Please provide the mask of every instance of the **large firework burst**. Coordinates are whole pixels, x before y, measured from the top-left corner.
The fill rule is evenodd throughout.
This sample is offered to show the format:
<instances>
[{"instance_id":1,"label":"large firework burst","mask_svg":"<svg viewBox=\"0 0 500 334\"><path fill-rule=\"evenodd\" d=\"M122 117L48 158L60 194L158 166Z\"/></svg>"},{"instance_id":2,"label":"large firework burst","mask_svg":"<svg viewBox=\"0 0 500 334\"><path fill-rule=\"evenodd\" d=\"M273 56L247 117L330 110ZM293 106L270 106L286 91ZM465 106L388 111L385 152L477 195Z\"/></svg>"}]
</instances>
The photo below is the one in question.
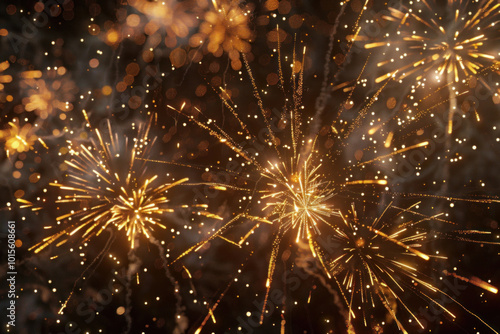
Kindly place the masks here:
<instances>
[{"instance_id":1,"label":"large firework burst","mask_svg":"<svg viewBox=\"0 0 500 334\"><path fill-rule=\"evenodd\" d=\"M394 133L382 133L386 138L375 145L378 141L370 138L372 142L364 153L358 149L353 160L345 160L346 150L352 153L351 138L358 137L361 126L367 122L371 125L362 136L363 140L375 132L380 119L371 119L368 110L378 97L379 91L371 98L354 120L345 121L343 113L352 108L352 90L340 109L339 116L330 126L321 128L318 132L308 133L308 124L315 124L313 117L306 118L304 114L305 107L302 102L304 57L306 52L305 47L302 60L298 60L294 55L290 61L298 70L292 69L292 95L287 98L280 58L279 74L281 90L285 94L283 112L270 113L258 88L249 65L245 63L258 107L258 114L246 116L234 103L225 89L220 87L220 97L238 126L238 130L222 128L215 119L210 119L198 110L196 116L188 115L189 120L206 130L222 144L230 149L244 168L238 175L239 182L226 188L243 192L240 208L244 211L234 213L234 218L201 242L184 252L178 259L200 248L208 242L219 237L241 247L263 222L274 227L274 235L268 265L265 300L261 315L263 321L266 305L276 268L276 263L279 255L285 245L305 244L327 273L326 258L317 236L337 233L337 225L341 222L340 208L348 201L363 201L367 198L377 199L377 188L388 186L388 180L377 166L390 161L392 157L417 147L425 146L427 142L423 141L411 146L394 147L392 140ZM229 240L223 235L230 229L240 224L243 219L255 222L238 241ZM265 135L253 133L254 120L259 121ZM261 212L253 210L257 206L261 208ZM373 167L373 174L366 170ZM222 166L212 166L214 170ZM182 106L178 112L183 113Z\"/></svg>"}]
</instances>

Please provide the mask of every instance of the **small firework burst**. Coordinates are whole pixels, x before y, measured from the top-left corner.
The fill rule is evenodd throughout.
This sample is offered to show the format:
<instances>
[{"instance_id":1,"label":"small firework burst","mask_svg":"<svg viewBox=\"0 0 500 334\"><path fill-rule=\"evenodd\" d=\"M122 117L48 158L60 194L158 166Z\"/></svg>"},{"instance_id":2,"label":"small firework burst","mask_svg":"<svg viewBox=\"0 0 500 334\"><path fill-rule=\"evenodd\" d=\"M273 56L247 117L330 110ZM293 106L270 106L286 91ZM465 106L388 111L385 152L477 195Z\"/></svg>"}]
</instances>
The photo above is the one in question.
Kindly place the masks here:
<instances>
[{"instance_id":1,"label":"small firework burst","mask_svg":"<svg viewBox=\"0 0 500 334\"><path fill-rule=\"evenodd\" d=\"M70 79L66 69L63 66L58 68L49 70L44 73L37 71L32 71L24 72L21 84L21 88L27 96L22 100L25 110L29 112L33 112L43 120L55 115L60 111L59 118L63 120L66 119L66 113L73 110L73 102L78 91L76 84Z\"/></svg>"},{"instance_id":2,"label":"small firework burst","mask_svg":"<svg viewBox=\"0 0 500 334\"><path fill-rule=\"evenodd\" d=\"M86 247L88 241L106 231L110 232L110 236L105 246L89 265L75 283L73 289L61 306L59 314L63 312L74 293L77 282L106 255L115 238L114 231L123 231L130 245L128 255L129 259L128 282L135 275L139 284L139 275L137 271L142 262L136 254L142 236L158 249L161 261L168 279L177 287L177 284L170 275L163 246L165 239L157 240L154 234L160 229L167 229L168 215L183 210L208 218L221 219L218 215L208 213L206 204L196 204L186 205L180 204L174 192L179 190L179 185L187 185L189 180L187 177L177 179L168 173L158 173L151 169L152 164L148 159L152 154L152 150L157 138L149 136L152 120L133 125L129 135L115 131L108 118L106 130L100 130L91 126L87 113L83 109L83 113L90 131L90 138L87 142L89 132L81 132L80 139L68 140L68 151L72 158L65 161L61 169L66 173L62 182L55 181L49 185L59 189L60 193L55 202L58 215L57 224L45 225L45 229L56 231L28 249L36 254L53 245L59 247L69 242ZM45 204L37 205L25 199L17 198L21 208L30 208L34 211L45 209ZM182 310L178 304L176 317L182 317ZM169 232L173 233L175 229L173 222L169 227ZM127 325L131 326L132 318L127 315ZM176 298L180 298L176 289ZM41 202L48 202L44 197ZM50 257L56 259L58 255ZM175 239L175 234L170 236Z\"/></svg>"},{"instance_id":3,"label":"small firework burst","mask_svg":"<svg viewBox=\"0 0 500 334\"><path fill-rule=\"evenodd\" d=\"M151 36L157 33L166 34L165 38L165 42L168 47L175 47L178 38L185 38L188 36L190 29L197 25L197 21L193 14L188 11L190 5L186 2L180 2L173 0L163 1L132 0L127 4L146 16L146 23L136 14L130 14L126 19L128 29L135 29L140 28L142 32L149 36ZM125 30L125 35L129 34ZM164 32L160 31L164 28Z\"/></svg>"},{"instance_id":4,"label":"small firework burst","mask_svg":"<svg viewBox=\"0 0 500 334\"><path fill-rule=\"evenodd\" d=\"M208 40L206 47L208 51L216 56L221 56L223 52L226 52L231 60L231 65L233 69L237 70L241 68L240 53L248 53L251 49L250 43L253 36L253 33L249 26L249 20L250 10L243 7L239 0L223 0L221 1L213 0L213 4L214 8L206 13L204 20L200 25L200 32L194 35L190 39L191 46L196 47Z\"/></svg>"},{"instance_id":5,"label":"small firework burst","mask_svg":"<svg viewBox=\"0 0 500 334\"><path fill-rule=\"evenodd\" d=\"M19 119L14 119L13 121L8 123L10 128L0 131L0 140L5 142L4 149L8 157L17 153L26 152L34 148L33 146L37 140L41 141L36 134L38 127L31 124L27 123L22 126L19 125Z\"/></svg>"},{"instance_id":6,"label":"small firework burst","mask_svg":"<svg viewBox=\"0 0 500 334\"><path fill-rule=\"evenodd\" d=\"M302 239L310 238L311 234L320 233L318 225L330 223L326 220L334 215L338 215L337 211L333 209L328 201L334 194L328 182L324 180L323 175L317 172L321 165L311 166L314 162L311 155L301 165L297 166L291 171L287 170L286 166L271 165L263 175L269 179L269 189L275 189L264 191L262 198L267 200L266 201L264 210L271 208L270 218L276 216L275 220L279 221L283 225L285 229L291 229L297 231L296 242L298 242Z\"/></svg>"}]
</instances>

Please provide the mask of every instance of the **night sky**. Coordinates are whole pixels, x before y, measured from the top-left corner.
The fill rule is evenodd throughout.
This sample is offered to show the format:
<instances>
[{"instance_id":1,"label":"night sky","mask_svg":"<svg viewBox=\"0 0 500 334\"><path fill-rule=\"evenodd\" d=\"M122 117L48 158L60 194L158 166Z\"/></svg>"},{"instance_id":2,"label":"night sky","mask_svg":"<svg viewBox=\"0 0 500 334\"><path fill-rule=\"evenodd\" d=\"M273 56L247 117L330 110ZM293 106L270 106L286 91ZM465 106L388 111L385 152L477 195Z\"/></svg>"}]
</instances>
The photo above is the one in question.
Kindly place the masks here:
<instances>
[{"instance_id":1,"label":"night sky","mask_svg":"<svg viewBox=\"0 0 500 334\"><path fill-rule=\"evenodd\" d=\"M1 333L478 333L500 332L498 288L500 284L500 4L499 0L333 1L266 0L108 1L81 0L11 1L0 2L0 255ZM15 326L9 326L8 306L15 300ZM15 221L14 235L7 222Z\"/></svg>"}]
</instances>

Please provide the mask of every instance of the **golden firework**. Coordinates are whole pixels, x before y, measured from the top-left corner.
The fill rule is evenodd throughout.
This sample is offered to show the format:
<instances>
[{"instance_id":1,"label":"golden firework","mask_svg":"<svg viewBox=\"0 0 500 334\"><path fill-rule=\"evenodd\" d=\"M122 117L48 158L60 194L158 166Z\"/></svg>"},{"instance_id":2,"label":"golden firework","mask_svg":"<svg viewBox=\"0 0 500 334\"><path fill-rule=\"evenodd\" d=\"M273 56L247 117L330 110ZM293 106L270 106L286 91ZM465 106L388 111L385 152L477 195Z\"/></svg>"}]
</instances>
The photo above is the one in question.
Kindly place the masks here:
<instances>
[{"instance_id":1,"label":"golden firework","mask_svg":"<svg viewBox=\"0 0 500 334\"><path fill-rule=\"evenodd\" d=\"M476 1L448 0L447 5L442 8L433 0L412 1L409 6L401 9L389 8L390 12L384 19L398 23L398 28L395 35L388 34L385 41L365 44L366 49L387 46L392 58L379 62L378 67L393 63L398 68L377 78L377 83L394 76L400 79L415 74L418 81L428 73L434 71L438 76L447 75L453 79L447 81L458 81L465 76L476 73L486 64L494 62L498 56L493 53L492 42L498 34L499 30L497 22L500 16L500 5L496 0Z\"/></svg>"},{"instance_id":2,"label":"golden firework","mask_svg":"<svg viewBox=\"0 0 500 334\"><path fill-rule=\"evenodd\" d=\"M249 26L249 10L242 7L240 0L212 0L214 8L206 13L203 21L200 25L199 33L193 35L190 39L191 46L196 47L200 46L206 40L208 41L206 46L208 51L217 56L221 56L223 52L226 52L231 60L231 65L233 69L237 70L241 68L240 53L246 53L250 52L251 48L250 42L253 36L252 31Z\"/></svg>"},{"instance_id":3,"label":"golden firework","mask_svg":"<svg viewBox=\"0 0 500 334\"><path fill-rule=\"evenodd\" d=\"M233 218L205 239L180 255L175 261L198 249L217 237L241 247L261 224L273 225L274 232L266 282L266 292L261 317L262 322L280 251L286 245L304 243L327 273L326 258L317 237L336 233L341 222L339 209L347 199L358 201L372 193L376 197L374 187L387 186L388 182L380 171L371 178L365 176L365 167L383 164L394 156L415 148L425 146L428 142L421 142L414 145L397 149L393 144L381 141L380 150L370 147L371 152L367 152L364 159L345 162L341 157L351 137L359 135L360 128L368 114L368 110L377 98L379 90L351 123L338 118L332 125L319 131L308 134L306 124L314 124L313 118L305 119L302 102L303 82L303 66L306 49L304 48L301 62L294 55L290 61L301 70L292 70L292 94L289 99L285 93L283 112L274 113L270 115L258 88L249 65L243 57L257 103L259 114L246 116L232 101L224 88L220 88L220 96L230 114L238 125L238 129L223 129L215 119L207 118L199 109L196 116L188 115L189 120L207 131L223 145L229 148L246 169L238 175L249 175L241 185L226 185L228 189L243 192L248 204L243 212L235 212ZM253 222L251 226L237 242L224 237L226 232L245 220ZM252 126L244 121L244 115L253 120L259 120L266 136L259 136L252 131ZM246 146L249 142L262 144L261 152ZM280 82L284 94L285 87L280 59ZM342 106L349 105L352 92ZM259 206L262 212L255 212L250 208ZM182 114L184 105L179 109L169 106ZM250 175L254 175L259 181L252 181ZM347 109L342 107L340 114Z\"/></svg>"},{"instance_id":4,"label":"golden firework","mask_svg":"<svg viewBox=\"0 0 500 334\"><path fill-rule=\"evenodd\" d=\"M457 318L453 306L458 305L496 333L496 331L479 317L456 301L453 297L446 293L446 289L441 290L431 277L423 273L429 272L428 267L434 262L448 260L445 256L438 251L431 255L426 244L435 237L435 233L429 235L430 228L425 225L434 220L439 219L439 215L428 217L417 212L419 201L407 208L399 208L390 203L385 209L382 214L371 221L368 216L358 217L354 204L347 214L342 214L344 224L339 225L337 233L332 236L337 244L327 264L329 273L338 285L345 302L349 309L349 322L360 316L365 326L370 326L374 318L371 310L380 306L385 308L387 312L396 323L400 331L407 334L414 325L420 330L426 329L420 315L410 295L418 296L417 300L423 300L426 305L433 305L453 319ZM469 279L457 276L461 279L496 294L498 289L476 277ZM448 275L458 277L453 273L443 272Z\"/></svg>"},{"instance_id":5,"label":"golden firework","mask_svg":"<svg viewBox=\"0 0 500 334\"><path fill-rule=\"evenodd\" d=\"M329 186L329 182L325 181L322 175L317 172L321 165L320 163L314 167L310 166L312 155L308 159L291 171L287 171L286 166L271 165L263 175L269 179L268 185L270 190L264 190L261 198L266 199L264 210L272 208L270 217L275 216L277 221L284 225L286 229L292 229L297 232L296 242L309 238L311 234L320 233L318 225L323 224L329 224L327 218L338 212L331 207L328 201L334 194Z\"/></svg>"},{"instance_id":6,"label":"golden firework","mask_svg":"<svg viewBox=\"0 0 500 334\"><path fill-rule=\"evenodd\" d=\"M33 112L42 119L45 120L50 116L54 116L57 111L63 111L58 117L63 120L66 119L66 112L73 110L73 102L78 89L75 83L70 79L66 69L63 66L58 68L49 70L43 74L41 71L29 71L23 73L23 79L21 82L21 87L25 92L27 96L22 100L25 110L29 112Z\"/></svg>"},{"instance_id":7,"label":"golden firework","mask_svg":"<svg viewBox=\"0 0 500 334\"><path fill-rule=\"evenodd\" d=\"M107 135L103 135L98 129L93 130L94 136L89 143L74 145L70 144L69 148L72 158L64 162L67 167L65 180L61 183L55 182L50 185L60 188L63 193L56 203L69 207L66 212L57 218L58 224L63 223L65 227L45 239L31 248L37 253L53 243L59 246L67 242L70 237L81 231L80 241L84 242L94 236L98 235L108 227L124 230L132 249L137 238L142 234L148 239L155 228L167 228L162 222L166 214L174 212L175 206L170 206L169 193L175 187L186 183L188 179L184 178L165 183L161 175L148 171L148 164L145 160L149 155L156 138L149 138L150 123L138 125L137 136L131 137L120 135L114 131L108 121ZM206 205L195 205L203 215L216 217L205 212Z\"/></svg>"},{"instance_id":8,"label":"golden firework","mask_svg":"<svg viewBox=\"0 0 500 334\"><path fill-rule=\"evenodd\" d=\"M128 0L128 5L134 8L139 12L146 16L148 22L143 22L138 14L130 14L127 18L127 26L133 29L141 27L146 35L151 36L160 31L161 28L165 29L166 35L165 43L170 47L174 47L177 42L177 38L183 38L187 37L191 28L195 26L197 22L193 14L188 13L189 5L185 2L180 2L171 0L167 1Z\"/></svg>"},{"instance_id":9,"label":"golden firework","mask_svg":"<svg viewBox=\"0 0 500 334\"><path fill-rule=\"evenodd\" d=\"M8 123L10 127L7 129L0 131L0 140L5 141L5 145L4 149L8 157L16 153L26 152L32 149L34 144L38 140L43 144L44 144L42 140L37 137L36 132L38 129L37 125L34 126L28 122L21 127L18 119L14 119L13 122Z\"/></svg>"}]
</instances>

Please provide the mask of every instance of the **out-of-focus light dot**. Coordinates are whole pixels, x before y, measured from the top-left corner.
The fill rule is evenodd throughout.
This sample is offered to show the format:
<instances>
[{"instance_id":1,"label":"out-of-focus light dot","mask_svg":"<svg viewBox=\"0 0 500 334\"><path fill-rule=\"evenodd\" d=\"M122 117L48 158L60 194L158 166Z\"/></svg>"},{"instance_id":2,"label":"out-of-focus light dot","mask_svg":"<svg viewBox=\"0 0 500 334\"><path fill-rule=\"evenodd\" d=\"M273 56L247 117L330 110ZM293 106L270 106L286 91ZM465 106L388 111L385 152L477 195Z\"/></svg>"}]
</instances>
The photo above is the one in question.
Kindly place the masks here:
<instances>
[{"instance_id":1,"label":"out-of-focus light dot","mask_svg":"<svg viewBox=\"0 0 500 334\"><path fill-rule=\"evenodd\" d=\"M106 96L110 95L112 92L112 87L108 85L107 85L102 88L102 94Z\"/></svg>"},{"instance_id":2,"label":"out-of-focus light dot","mask_svg":"<svg viewBox=\"0 0 500 334\"><path fill-rule=\"evenodd\" d=\"M89 66L92 68L97 68L99 65L99 60L95 58L92 58L89 62Z\"/></svg>"}]
</instances>

